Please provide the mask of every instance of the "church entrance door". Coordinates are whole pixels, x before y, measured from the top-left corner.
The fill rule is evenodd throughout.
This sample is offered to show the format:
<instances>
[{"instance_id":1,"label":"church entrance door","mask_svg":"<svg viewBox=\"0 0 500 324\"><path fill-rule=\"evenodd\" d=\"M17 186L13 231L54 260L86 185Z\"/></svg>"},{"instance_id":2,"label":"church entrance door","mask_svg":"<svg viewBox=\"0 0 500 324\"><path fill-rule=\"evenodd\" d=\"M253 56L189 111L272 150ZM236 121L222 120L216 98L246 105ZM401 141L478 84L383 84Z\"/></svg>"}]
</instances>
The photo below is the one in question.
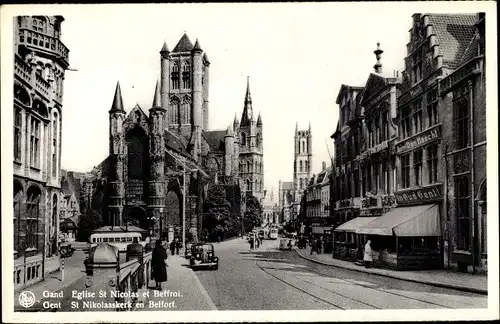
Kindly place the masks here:
<instances>
[{"instance_id":1,"label":"church entrance door","mask_svg":"<svg viewBox=\"0 0 500 324\"><path fill-rule=\"evenodd\" d=\"M135 206L130 208L130 210L127 221L129 225L136 226L142 229L147 230L148 230L148 221L146 212L143 208L138 206Z\"/></svg>"}]
</instances>

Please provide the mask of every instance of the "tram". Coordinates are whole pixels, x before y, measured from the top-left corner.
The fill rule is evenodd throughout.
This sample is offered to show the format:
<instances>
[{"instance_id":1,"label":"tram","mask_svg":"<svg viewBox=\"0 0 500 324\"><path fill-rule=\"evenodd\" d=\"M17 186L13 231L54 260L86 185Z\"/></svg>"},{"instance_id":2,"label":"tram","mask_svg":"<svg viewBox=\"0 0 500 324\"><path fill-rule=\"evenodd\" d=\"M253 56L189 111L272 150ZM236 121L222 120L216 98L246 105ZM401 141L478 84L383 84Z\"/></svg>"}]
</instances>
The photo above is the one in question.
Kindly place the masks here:
<instances>
[{"instance_id":1,"label":"tram","mask_svg":"<svg viewBox=\"0 0 500 324\"><path fill-rule=\"evenodd\" d=\"M143 240L142 230L140 229L137 231L132 229L128 231L124 230L120 231L112 230L106 230L96 231L91 235L89 239L90 247L96 246L102 243L108 243L118 248L119 252L126 252L128 245L132 243L138 243L145 247L147 243L147 240Z\"/></svg>"},{"instance_id":2,"label":"tram","mask_svg":"<svg viewBox=\"0 0 500 324\"><path fill-rule=\"evenodd\" d=\"M269 238L274 240L278 238L278 229L276 228L271 228L269 231Z\"/></svg>"}]
</instances>

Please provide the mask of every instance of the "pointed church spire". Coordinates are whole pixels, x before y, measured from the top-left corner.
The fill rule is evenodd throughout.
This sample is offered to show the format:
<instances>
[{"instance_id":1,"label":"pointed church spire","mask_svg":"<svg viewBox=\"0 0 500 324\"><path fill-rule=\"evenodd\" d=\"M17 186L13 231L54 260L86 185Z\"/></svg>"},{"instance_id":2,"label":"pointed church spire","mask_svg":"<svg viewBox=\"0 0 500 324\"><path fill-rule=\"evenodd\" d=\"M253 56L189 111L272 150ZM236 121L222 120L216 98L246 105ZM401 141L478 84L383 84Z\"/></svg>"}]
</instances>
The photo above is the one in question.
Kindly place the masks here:
<instances>
[{"instance_id":1,"label":"pointed church spire","mask_svg":"<svg viewBox=\"0 0 500 324\"><path fill-rule=\"evenodd\" d=\"M231 126L232 125L229 125L226 132L225 136L227 137L231 137L234 136L233 130Z\"/></svg>"},{"instance_id":2,"label":"pointed church spire","mask_svg":"<svg viewBox=\"0 0 500 324\"><path fill-rule=\"evenodd\" d=\"M160 52L161 54L165 53L169 53L170 52L169 50L166 42L164 42L163 46Z\"/></svg>"},{"instance_id":3,"label":"pointed church spire","mask_svg":"<svg viewBox=\"0 0 500 324\"><path fill-rule=\"evenodd\" d=\"M298 133L298 122L296 122L295 133L296 136Z\"/></svg>"},{"instance_id":4,"label":"pointed church spire","mask_svg":"<svg viewBox=\"0 0 500 324\"><path fill-rule=\"evenodd\" d=\"M125 112L123 107L123 103L120 85L118 80L116 87L115 93L113 101L112 106L109 112L119 112L117 111Z\"/></svg>"},{"instance_id":5,"label":"pointed church spire","mask_svg":"<svg viewBox=\"0 0 500 324\"><path fill-rule=\"evenodd\" d=\"M262 120L260 110L258 116L257 121L257 125L260 126L262 125Z\"/></svg>"},{"instance_id":6,"label":"pointed church spire","mask_svg":"<svg viewBox=\"0 0 500 324\"><path fill-rule=\"evenodd\" d=\"M309 121L309 123L308 130L310 134L311 131L311 124Z\"/></svg>"},{"instance_id":7,"label":"pointed church spire","mask_svg":"<svg viewBox=\"0 0 500 324\"><path fill-rule=\"evenodd\" d=\"M161 108L161 97L160 84L158 80L157 81L154 96L152 106L151 108Z\"/></svg>"},{"instance_id":8,"label":"pointed church spire","mask_svg":"<svg viewBox=\"0 0 500 324\"><path fill-rule=\"evenodd\" d=\"M251 96L249 82L249 76L247 76L247 86L245 100L245 104L246 102L250 102L252 101Z\"/></svg>"},{"instance_id":9,"label":"pointed church spire","mask_svg":"<svg viewBox=\"0 0 500 324\"><path fill-rule=\"evenodd\" d=\"M198 38L197 38L194 46L192 50L192 52L202 52L201 46L200 46Z\"/></svg>"}]
</instances>

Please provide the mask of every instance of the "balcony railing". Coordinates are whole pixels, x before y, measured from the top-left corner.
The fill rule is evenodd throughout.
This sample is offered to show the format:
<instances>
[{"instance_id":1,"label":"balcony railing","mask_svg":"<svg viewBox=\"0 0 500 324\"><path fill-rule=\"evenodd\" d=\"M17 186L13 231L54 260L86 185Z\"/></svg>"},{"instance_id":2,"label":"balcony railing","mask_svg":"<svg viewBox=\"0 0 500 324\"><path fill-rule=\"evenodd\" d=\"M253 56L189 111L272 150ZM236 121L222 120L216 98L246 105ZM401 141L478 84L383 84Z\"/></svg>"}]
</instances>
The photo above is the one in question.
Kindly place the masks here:
<instances>
[{"instance_id":1,"label":"balcony railing","mask_svg":"<svg viewBox=\"0 0 500 324\"><path fill-rule=\"evenodd\" d=\"M26 83L31 84L31 77L32 69L29 65L29 64L24 61L20 56L16 54L15 57L15 75L19 76L20 78L26 82Z\"/></svg>"},{"instance_id":2,"label":"balcony railing","mask_svg":"<svg viewBox=\"0 0 500 324\"><path fill-rule=\"evenodd\" d=\"M32 48L55 54L58 58L62 59L65 64L68 65L69 59L68 61L69 51L67 48L58 38L52 37L43 33L37 32L30 29L22 28L19 31L19 43Z\"/></svg>"},{"instance_id":3,"label":"balcony railing","mask_svg":"<svg viewBox=\"0 0 500 324\"><path fill-rule=\"evenodd\" d=\"M50 91L50 87L51 89L50 83L44 79L41 75L37 74L36 75L36 90L38 91L48 99L49 99Z\"/></svg>"}]
</instances>

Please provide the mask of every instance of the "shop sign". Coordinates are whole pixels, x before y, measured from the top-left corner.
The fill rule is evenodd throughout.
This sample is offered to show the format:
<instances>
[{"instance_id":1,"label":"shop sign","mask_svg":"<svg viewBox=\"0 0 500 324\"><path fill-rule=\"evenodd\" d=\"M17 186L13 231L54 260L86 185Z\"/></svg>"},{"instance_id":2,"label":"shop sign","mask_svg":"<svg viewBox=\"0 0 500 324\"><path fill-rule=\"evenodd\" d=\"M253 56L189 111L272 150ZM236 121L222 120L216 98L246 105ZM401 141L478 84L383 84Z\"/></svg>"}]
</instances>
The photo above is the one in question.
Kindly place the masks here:
<instances>
[{"instance_id":1,"label":"shop sign","mask_svg":"<svg viewBox=\"0 0 500 324\"><path fill-rule=\"evenodd\" d=\"M416 136L404 141L397 144L396 147L396 153L401 154L412 150L425 145L436 140L440 140L441 139L439 127L436 127L423 132Z\"/></svg>"},{"instance_id":2,"label":"shop sign","mask_svg":"<svg viewBox=\"0 0 500 324\"><path fill-rule=\"evenodd\" d=\"M396 192L395 195L398 206L399 205L411 204L428 202L441 200L442 198L441 190L441 186L430 186L428 187L422 188L400 192Z\"/></svg>"}]
</instances>

